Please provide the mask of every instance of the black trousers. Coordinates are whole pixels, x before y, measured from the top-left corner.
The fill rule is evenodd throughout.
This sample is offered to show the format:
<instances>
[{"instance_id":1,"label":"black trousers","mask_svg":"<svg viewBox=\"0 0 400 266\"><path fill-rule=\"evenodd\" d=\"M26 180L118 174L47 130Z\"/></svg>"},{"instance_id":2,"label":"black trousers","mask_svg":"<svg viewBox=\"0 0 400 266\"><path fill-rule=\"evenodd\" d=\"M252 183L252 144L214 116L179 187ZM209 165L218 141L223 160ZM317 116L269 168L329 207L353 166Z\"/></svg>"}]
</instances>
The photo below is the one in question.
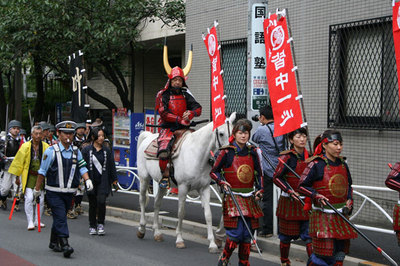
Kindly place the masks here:
<instances>
[{"instance_id":1,"label":"black trousers","mask_svg":"<svg viewBox=\"0 0 400 266\"><path fill-rule=\"evenodd\" d=\"M106 195L100 194L99 195L93 194L88 194L89 204L89 221L90 227L96 228L98 224L104 224L106 211Z\"/></svg>"},{"instance_id":2,"label":"black trousers","mask_svg":"<svg viewBox=\"0 0 400 266\"><path fill-rule=\"evenodd\" d=\"M272 234L273 232L273 182L271 177L265 176L264 179L264 192L262 202L262 210L264 214L262 221L262 224L260 230L262 234Z\"/></svg>"}]
</instances>

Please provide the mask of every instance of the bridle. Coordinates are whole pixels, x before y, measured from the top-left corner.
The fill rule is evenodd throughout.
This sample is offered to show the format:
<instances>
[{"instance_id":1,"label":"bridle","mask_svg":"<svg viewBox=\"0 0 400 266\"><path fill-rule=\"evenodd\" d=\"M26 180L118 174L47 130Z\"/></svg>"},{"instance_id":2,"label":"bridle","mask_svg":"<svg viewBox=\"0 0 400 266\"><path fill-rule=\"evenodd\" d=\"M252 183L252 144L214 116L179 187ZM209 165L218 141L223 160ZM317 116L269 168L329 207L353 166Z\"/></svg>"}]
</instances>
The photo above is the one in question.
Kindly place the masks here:
<instances>
[{"instance_id":1,"label":"bridle","mask_svg":"<svg viewBox=\"0 0 400 266\"><path fill-rule=\"evenodd\" d=\"M218 144L218 149L222 147L221 140L220 142L218 128L216 128L216 140ZM228 134L229 136L230 129L229 125L229 121L230 120L226 119L226 123L225 123L227 126Z\"/></svg>"}]
</instances>

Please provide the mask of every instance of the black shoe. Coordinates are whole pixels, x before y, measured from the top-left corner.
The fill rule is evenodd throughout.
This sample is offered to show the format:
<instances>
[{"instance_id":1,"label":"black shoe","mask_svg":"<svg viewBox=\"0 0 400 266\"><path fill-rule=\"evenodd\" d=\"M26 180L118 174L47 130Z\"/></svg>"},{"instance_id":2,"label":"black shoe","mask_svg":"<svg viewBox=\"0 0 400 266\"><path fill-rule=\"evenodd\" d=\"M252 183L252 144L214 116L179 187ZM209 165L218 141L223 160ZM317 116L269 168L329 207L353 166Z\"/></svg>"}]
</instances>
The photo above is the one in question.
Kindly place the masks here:
<instances>
[{"instance_id":1,"label":"black shoe","mask_svg":"<svg viewBox=\"0 0 400 266\"><path fill-rule=\"evenodd\" d=\"M59 240L56 234L55 236L55 233L51 232L51 236L49 246L50 250L51 249L55 252L61 252L62 250L60 246Z\"/></svg>"},{"instance_id":2,"label":"black shoe","mask_svg":"<svg viewBox=\"0 0 400 266\"><path fill-rule=\"evenodd\" d=\"M73 248L69 246L68 241L68 239L66 238L60 237L62 238L59 238L62 251L65 258L69 258L70 256L74 251L74 249Z\"/></svg>"}]
</instances>

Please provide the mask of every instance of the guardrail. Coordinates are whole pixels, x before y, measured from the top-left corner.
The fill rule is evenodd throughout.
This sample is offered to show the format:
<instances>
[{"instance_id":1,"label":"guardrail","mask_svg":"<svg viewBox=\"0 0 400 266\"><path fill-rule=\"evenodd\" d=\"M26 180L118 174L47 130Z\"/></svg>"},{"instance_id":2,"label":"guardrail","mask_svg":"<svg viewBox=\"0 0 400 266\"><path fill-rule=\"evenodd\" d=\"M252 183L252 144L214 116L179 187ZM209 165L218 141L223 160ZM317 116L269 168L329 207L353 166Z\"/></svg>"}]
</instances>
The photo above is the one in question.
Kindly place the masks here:
<instances>
[{"instance_id":1,"label":"guardrail","mask_svg":"<svg viewBox=\"0 0 400 266\"><path fill-rule=\"evenodd\" d=\"M393 219L378 203L363 193L359 192L358 190L376 191L387 192L395 192L389 188L381 187L377 187L357 185L353 185L353 194L360 196L363 200L360 206L349 219L351 220L355 219L366 205L367 201L377 208L390 223L393 223ZM127 172L133 175L132 181L127 187L123 187L119 185L120 189L118 192L122 193L138 195L141 193L137 191L130 191L135 181L140 179L136 173L138 168L134 167L127 167L117 166L117 172ZM378 232L390 234L394 234L394 231L383 228L367 226L358 224L355 225L361 229ZM214 187L215 186L209 185L214 195L218 200L218 202L210 202L210 206L222 207L222 200L220 194ZM276 209L280 193L280 189L274 185L273 196L273 209ZM189 202L197 204L201 204L200 197L193 198L189 196L187 196L186 202ZM169 193L163 198L171 200L178 200L178 197L174 196L170 196ZM154 193L149 193L149 197L154 197L155 193L157 193L158 185L153 185ZM277 219L274 214L274 234L277 234Z\"/></svg>"},{"instance_id":2,"label":"guardrail","mask_svg":"<svg viewBox=\"0 0 400 266\"><path fill-rule=\"evenodd\" d=\"M122 186L118 183L119 188L118 192L123 193L129 194L138 195L141 193L137 191L129 191L132 187L136 180L139 180L139 178L136 172L137 172L137 168L136 167L132 167L116 166L117 173L120 172L127 172L133 175L132 181L128 186L124 187ZM219 203L215 202L210 202L210 206L222 207L222 200L220 195L218 191L211 185L210 184L210 188L213 193L218 200ZM189 202L197 204L201 204L200 197L200 196L193 198L192 197L188 195L185 202ZM155 185L153 185L153 193L148 193L149 197L153 197L154 198L158 190L158 183ZM166 196L164 196L164 199L174 200L178 200L178 197L174 196L169 196L172 194L168 192Z\"/></svg>"}]
</instances>

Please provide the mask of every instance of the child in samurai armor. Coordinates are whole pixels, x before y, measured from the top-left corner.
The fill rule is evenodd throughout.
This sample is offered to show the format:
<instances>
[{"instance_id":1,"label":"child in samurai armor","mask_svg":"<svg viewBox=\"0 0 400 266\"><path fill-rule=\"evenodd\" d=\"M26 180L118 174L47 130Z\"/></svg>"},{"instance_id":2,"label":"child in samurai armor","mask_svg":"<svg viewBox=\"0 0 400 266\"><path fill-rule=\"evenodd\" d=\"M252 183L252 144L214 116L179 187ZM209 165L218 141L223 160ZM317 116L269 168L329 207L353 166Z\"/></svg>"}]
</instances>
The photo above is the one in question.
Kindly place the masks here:
<instances>
[{"instance_id":1,"label":"child in samurai armor","mask_svg":"<svg viewBox=\"0 0 400 266\"><path fill-rule=\"evenodd\" d=\"M312 243L313 253L310 258L307 265L343 265L344 258L349 249L350 244L350 240L357 237L356 231L349 225L336 213L330 208L326 206L328 201L334 207L346 216L350 215L353 207L352 188L352 180L348 166L344 158L340 156L343 148L343 142L340 132L333 130L327 130L322 135L317 137L314 143L314 156L306 160L308 164L301 177L298 188L299 192L313 199L312 211L309 222L309 234L312 239Z\"/></svg>"},{"instance_id":2,"label":"child in samurai armor","mask_svg":"<svg viewBox=\"0 0 400 266\"><path fill-rule=\"evenodd\" d=\"M251 127L251 122L245 119L238 120L233 129L229 145L221 148L220 153L211 171L210 176L214 180L223 188L225 192L223 204L223 210L224 224L227 236L225 247L218 261L218 265L227 265L230 257L235 248L239 245L239 265L249 265L249 259L251 244L251 235L255 229L259 227L258 218L263 216L262 210L255 201L262 198L263 186L261 165L257 151L255 147L247 144L250 136ZM232 198L234 196L242 212L248 226L252 232L248 231ZM229 188L233 192L228 194Z\"/></svg>"},{"instance_id":3,"label":"child in samurai armor","mask_svg":"<svg viewBox=\"0 0 400 266\"><path fill-rule=\"evenodd\" d=\"M389 174L385 182L385 183L387 187L397 191L400 193L400 166L400 162L397 162L392 169ZM399 200L397 204L395 206L393 212L393 228L396 233L399 247L400 245L400 194L399 195Z\"/></svg>"},{"instance_id":4,"label":"child in samurai armor","mask_svg":"<svg viewBox=\"0 0 400 266\"><path fill-rule=\"evenodd\" d=\"M289 254L291 240L295 240L300 237L306 244L306 249L308 256L311 256L312 250L311 238L308 233L309 223L309 216L308 212L303 210L303 207L299 200L300 195L297 191L299 180L283 163L279 161L273 177L273 181L282 191L278 204L276 214L278 218L279 226L280 252L282 265L290 265ZM300 128L288 134L288 138L291 144L291 149L280 153L280 159L293 169L294 169L298 175L301 175L306 166L305 160L308 159L308 152L305 147L307 142L308 133L305 128Z\"/></svg>"}]
</instances>

